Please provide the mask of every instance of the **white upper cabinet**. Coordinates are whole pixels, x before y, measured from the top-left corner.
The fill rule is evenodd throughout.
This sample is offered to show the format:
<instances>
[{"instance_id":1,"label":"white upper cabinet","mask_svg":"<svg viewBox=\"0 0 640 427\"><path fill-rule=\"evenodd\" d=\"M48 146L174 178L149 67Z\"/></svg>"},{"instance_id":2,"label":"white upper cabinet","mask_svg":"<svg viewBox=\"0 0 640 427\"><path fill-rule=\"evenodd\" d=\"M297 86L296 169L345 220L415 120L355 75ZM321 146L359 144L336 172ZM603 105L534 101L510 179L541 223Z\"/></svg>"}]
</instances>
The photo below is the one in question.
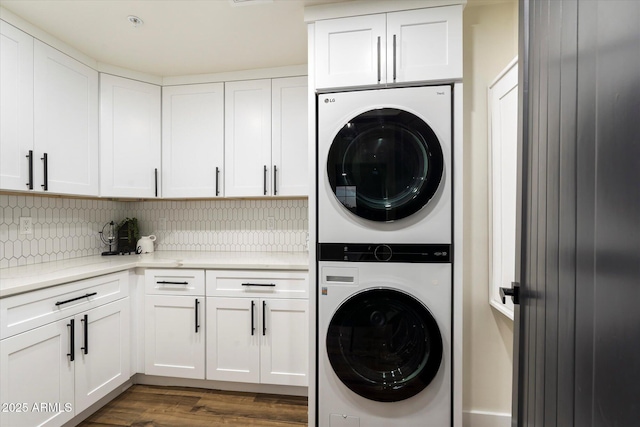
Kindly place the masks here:
<instances>
[{"instance_id":1,"label":"white upper cabinet","mask_svg":"<svg viewBox=\"0 0 640 427\"><path fill-rule=\"evenodd\" d=\"M386 18L384 14L380 14L318 21L315 25L316 87L321 88L370 85L386 82Z\"/></svg>"},{"instance_id":2,"label":"white upper cabinet","mask_svg":"<svg viewBox=\"0 0 640 427\"><path fill-rule=\"evenodd\" d=\"M219 83L163 87L162 92L162 197L210 197L223 196L224 152L224 83Z\"/></svg>"},{"instance_id":3,"label":"white upper cabinet","mask_svg":"<svg viewBox=\"0 0 640 427\"><path fill-rule=\"evenodd\" d=\"M303 196L308 195L308 119L307 115L308 107L308 93L307 76L276 79L272 80L272 177L271 194L279 196Z\"/></svg>"},{"instance_id":4,"label":"white upper cabinet","mask_svg":"<svg viewBox=\"0 0 640 427\"><path fill-rule=\"evenodd\" d=\"M92 69L51 47L36 40L34 44L34 170L42 173L42 183L37 177L34 187L39 186L48 192L81 195L98 195L98 178L98 73Z\"/></svg>"},{"instance_id":5,"label":"white upper cabinet","mask_svg":"<svg viewBox=\"0 0 640 427\"><path fill-rule=\"evenodd\" d=\"M315 34L316 88L326 88L441 80L462 79L462 5L449 6L326 20L315 22Z\"/></svg>"},{"instance_id":6,"label":"white upper cabinet","mask_svg":"<svg viewBox=\"0 0 640 427\"><path fill-rule=\"evenodd\" d=\"M160 196L161 138L161 91L160 86L105 74L100 74L100 195L108 197L140 197L151 198Z\"/></svg>"},{"instance_id":7,"label":"white upper cabinet","mask_svg":"<svg viewBox=\"0 0 640 427\"><path fill-rule=\"evenodd\" d=\"M258 80L231 82L225 84L225 196L232 197L257 196L264 196L270 194L271 146L271 79L266 79Z\"/></svg>"},{"instance_id":8,"label":"white upper cabinet","mask_svg":"<svg viewBox=\"0 0 640 427\"><path fill-rule=\"evenodd\" d=\"M0 20L0 189L9 190L27 190L34 187L33 178L29 178L30 163L29 154L33 149L33 37Z\"/></svg>"},{"instance_id":9,"label":"white upper cabinet","mask_svg":"<svg viewBox=\"0 0 640 427\"><path fill-rule=\"evenodd\" d=\"M0 188L7 190L32 191L94 196L98 195L98 73L94 70L5 23L1 21L0 76L1 83L0 183Z\"/></svg>"},{"instance_id":10,"label":"white upper cabinet","mask_svg":"<svg viewBox=\"0 0 640 427\"><path fill-rule=\"evenodd\" d=\"M283 78L232 82L225 84L225 196L231 197L274 196L303 196L308 194L308 155L307 112L308 94L306 77Z\"/></svg>"}]
</instances>

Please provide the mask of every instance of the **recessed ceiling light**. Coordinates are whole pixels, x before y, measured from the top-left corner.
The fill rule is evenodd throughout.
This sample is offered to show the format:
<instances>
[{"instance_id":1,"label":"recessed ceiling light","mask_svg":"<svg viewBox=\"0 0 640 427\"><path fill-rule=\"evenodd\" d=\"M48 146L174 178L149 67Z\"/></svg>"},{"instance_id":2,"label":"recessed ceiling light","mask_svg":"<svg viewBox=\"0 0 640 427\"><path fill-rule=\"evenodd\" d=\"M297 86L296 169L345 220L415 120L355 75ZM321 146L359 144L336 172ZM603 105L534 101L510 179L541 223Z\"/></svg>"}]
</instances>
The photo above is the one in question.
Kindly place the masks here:
<instances>
[{"instance_id":1,"label":"recessed ceiling light","mask_svg":"<svg viewBox=\"0 0 640 427\"><path fill-rule=\"evenodd\" d=\"M140 26L144 23L142 19L138 17L133 15L129 15L128 17L128 21L136 28Z\"/></svg>"}]
</instances>

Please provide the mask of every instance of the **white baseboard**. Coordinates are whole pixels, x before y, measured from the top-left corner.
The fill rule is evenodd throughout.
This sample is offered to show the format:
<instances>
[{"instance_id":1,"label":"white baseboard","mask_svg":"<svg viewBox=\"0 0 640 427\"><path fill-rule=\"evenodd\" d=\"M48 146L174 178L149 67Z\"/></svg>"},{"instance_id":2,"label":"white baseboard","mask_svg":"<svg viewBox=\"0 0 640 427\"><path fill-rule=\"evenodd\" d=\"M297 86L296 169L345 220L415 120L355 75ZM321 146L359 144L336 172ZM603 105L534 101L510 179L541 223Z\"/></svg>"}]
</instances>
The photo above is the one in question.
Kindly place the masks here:
<instances>
[{"instance_id":1,"label":"white baseboard","mask_svg":"<svg viewBox=\"0 0 640 427\"><path fill-rule=\"evenodd\" d=\"M477 411L463 411L463 427L511 427L511 414L507 413L497 413Z\"/></svg>"}]
</instances>

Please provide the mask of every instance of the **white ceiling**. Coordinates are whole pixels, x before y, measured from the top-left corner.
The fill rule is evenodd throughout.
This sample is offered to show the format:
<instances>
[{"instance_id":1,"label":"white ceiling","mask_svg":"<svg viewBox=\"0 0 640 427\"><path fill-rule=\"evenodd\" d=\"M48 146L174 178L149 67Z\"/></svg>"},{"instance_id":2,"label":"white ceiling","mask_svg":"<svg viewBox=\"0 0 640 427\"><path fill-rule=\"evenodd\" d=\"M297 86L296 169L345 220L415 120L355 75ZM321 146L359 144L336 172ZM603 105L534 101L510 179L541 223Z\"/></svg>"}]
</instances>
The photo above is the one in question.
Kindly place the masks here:
<instances>
[{"instance_id":1,"label":"white ceiling","mask_svg":"<svg viewBox=\"0 0 640 427\"><path fill-rule=\"evenodd\" d=\"M279 0L256 2L252 4L236 5L229 0L0 0L0 6L100 62L158 76L174 76L211 73L307 64L307 33L304 21L304 6L338 2L346 0ZM145 23L136 28L126 19L130 14L140 17Z\"/></svg>"}]
</instances>

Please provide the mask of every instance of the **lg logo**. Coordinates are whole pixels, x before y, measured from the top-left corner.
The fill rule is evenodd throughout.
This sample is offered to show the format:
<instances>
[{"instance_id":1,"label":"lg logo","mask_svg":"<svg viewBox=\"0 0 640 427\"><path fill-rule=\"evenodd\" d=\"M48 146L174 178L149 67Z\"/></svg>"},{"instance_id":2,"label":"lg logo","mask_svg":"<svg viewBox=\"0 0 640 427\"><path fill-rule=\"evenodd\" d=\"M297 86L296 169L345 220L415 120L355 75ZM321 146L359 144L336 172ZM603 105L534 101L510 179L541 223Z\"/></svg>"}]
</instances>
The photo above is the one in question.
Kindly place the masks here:
<instances>
[{"instance_id":1,"label":"lg logo","mask_svg":"<svg viewBox=\"0 0 640 427\"><path fill-rule=\"evenodd\" d=\"M333 98L325 98L324 101L326 103L334 103L335 101L335 99Z\"/></svg>"}]
</instances>

